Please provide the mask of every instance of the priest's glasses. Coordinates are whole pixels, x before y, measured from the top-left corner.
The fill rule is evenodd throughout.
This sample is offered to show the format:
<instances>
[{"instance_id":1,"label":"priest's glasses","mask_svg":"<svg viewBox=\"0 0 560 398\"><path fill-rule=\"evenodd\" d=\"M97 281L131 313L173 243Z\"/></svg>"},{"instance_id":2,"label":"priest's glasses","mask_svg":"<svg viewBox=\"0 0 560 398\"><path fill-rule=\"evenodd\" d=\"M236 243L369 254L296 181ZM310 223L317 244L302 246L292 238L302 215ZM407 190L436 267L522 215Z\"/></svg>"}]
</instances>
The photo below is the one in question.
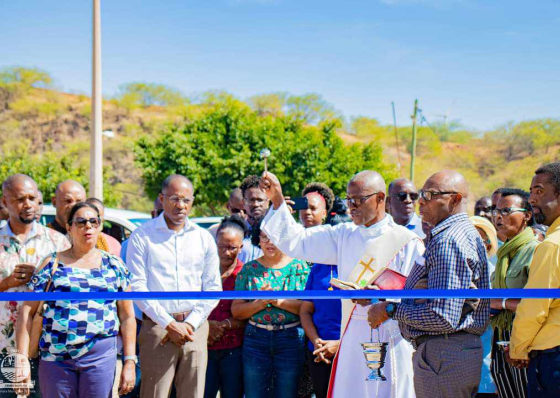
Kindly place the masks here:
<instances>
[{"instance_id":1,"label":"priest's glasses","mask_svg":"<svg viewBox=\"0 0 560 398\"><path fill-rule=\"evenodd\" d=\"M361 343L367 367L371 370L371 372L366 379L366 381L386 381L387 379L381 371L384 366L389 343L380 341L380 333L377 329L377 336L378 334L377 342L374 342L373 335L373 328L371 332L370 342Z\"/></svg>"}]
</instances>

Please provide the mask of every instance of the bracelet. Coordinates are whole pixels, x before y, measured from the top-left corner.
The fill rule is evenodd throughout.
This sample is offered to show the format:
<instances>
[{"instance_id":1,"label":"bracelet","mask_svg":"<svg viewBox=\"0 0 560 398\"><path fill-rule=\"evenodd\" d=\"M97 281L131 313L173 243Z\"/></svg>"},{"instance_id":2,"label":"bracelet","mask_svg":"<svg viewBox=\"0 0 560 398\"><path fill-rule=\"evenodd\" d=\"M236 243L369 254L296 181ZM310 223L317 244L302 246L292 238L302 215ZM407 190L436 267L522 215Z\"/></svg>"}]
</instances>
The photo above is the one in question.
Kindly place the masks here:
<instances>
[{"instance_id":1,"label":"bracelet","mask_svg":"<svg viewBox=\"0 0 560 398\"><path fill-rule=\"evenodd\" d=\"M506 301L509 299L505 298L502 301L502 308L503 310L507 310L506 305Z\"/></svg>"},{"instance_id":2,"label":"bracelet","mask_svg":"<svg viewBox=\"0 0 560 398\"><path fill-rule=\"evenodd\" d=\"M232 325L231 321L227 318L226 317L225 322L226 320L229 325L229 329L232 329Z\"/></svg>"}]
</instances>

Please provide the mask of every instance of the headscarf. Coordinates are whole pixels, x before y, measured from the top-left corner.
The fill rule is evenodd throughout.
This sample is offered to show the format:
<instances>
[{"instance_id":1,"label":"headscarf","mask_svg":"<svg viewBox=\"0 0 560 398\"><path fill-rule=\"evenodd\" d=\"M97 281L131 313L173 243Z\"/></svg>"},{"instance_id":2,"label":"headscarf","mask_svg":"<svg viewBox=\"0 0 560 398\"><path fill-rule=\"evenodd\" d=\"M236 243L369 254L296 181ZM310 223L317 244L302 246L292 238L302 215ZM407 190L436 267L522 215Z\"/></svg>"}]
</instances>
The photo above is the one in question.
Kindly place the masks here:
<instances>
[{"instance_id":1,"label":"headscarf","mask_svg":"<svg viewBox=\"0 0 560 398\"><path fill-rule=\"evenodd\" d=\"M492 284L492 289L507 289L506 280L507 271L511 262L522 247L536 239L536 238L531 227L527 227L520 233L510 240L506 241L502 247L497 252L498 259ZM511 329L513 321L513 312L507 310L503 310L497 315L490 319L493 327L497 327L501 333L502 331Z\"/></svg>"}]
</instances>

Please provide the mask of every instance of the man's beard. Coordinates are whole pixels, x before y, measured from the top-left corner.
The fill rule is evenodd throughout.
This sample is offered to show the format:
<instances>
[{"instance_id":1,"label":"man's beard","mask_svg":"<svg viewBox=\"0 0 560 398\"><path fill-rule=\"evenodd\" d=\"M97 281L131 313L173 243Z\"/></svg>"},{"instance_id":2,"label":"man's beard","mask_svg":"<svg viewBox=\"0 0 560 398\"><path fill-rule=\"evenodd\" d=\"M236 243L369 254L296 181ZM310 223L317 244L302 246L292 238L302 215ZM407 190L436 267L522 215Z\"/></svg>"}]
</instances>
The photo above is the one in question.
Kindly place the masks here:
<instances>
[{"instance_id":1,"label":"man's beard","mask_svg":"<svg viewBox=\"0 0 560 398\"><path fill-rule=\"evenodd\" d=\"M540 213L534 214L534 219L537 224L544 224L544 223L546 219L545 215L541 212Z\"/></svg>"},{"instance_id":2,"label":"man's beard","mask_svg":"<svg viewBox=\"0 0 560 398\"><path fill-rule=\"evenodd\" d=\"M20 216L20 222L24 224L30 224L34 222L35 220L35 216L34 216L29 219L24 219L24 218Z\"/></svg>"}]
</instances>

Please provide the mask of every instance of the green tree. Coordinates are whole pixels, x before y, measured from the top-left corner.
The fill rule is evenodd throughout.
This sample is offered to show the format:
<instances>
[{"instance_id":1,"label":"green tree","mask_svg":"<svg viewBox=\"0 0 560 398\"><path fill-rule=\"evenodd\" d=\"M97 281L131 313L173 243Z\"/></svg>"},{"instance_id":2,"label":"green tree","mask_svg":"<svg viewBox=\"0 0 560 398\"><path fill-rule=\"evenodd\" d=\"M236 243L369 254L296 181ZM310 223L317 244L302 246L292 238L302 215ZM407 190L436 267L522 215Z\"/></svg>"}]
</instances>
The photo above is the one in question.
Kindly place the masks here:
<instances>
[{"instance_id":1,"label":"green tree","mask_svg":"<svg viewBox=\"0 0 560 398\"><path fill-rule=\"evenodd\" d=\"M219 208L226 200L231 189L239 185L247 175L261 173L264 168L258 152L263 148L269 148L272 154L269 160L269 167L282 181L286 194L298 197L304 186L311 181L320 181L329 184L337 194L343 193L350 176L363 169L376 169L389 179L395 177L394 168L383 163L381 148L376 144L347 146L335 132L340 126L338 121L328 121L316 126L310 126L289 117L262 117L241 102L217 103L181 127L170 125L166 130L155 136L145 136L138 140L135 151L137 162L142 169L147 191L153 199L159 192L162 180L171 173L187 175L194 182L196 201L199 213L217 213Z\"/></svg>"},{"instance_id":2,"label":"green tree","mask_svg":"<svg viewBox=\"0 0 560 398\"><path fill-rule=\"evenodd\" d=\"M0 68L0 108L8 109L11 102L29 93L32 88L49 88L52 83L52 78L49 73L37 68L28 68L19 66Z\"/></svg>"},{"instance_id":3,"label":"green tree","mask_svg":"<svg viewBox=\"0 0 560 398\"><path fill-rule=\"evenodd\" d=\"M53 151L44 152L43 154L31 155L27 152L27 143L22 143L10 148L4 148L0 157L0 181L4 181L9 176L18 173L27 174L35 180L44 197L46 203L50 202L50 198L54 195L55 190L58 183L67 179L73 179L81 183L87 190L89 183L89 173L87 169L77 156L73 156ZM104 188L104 202L109 206L116 206L120 201L121 194L113 190L108 178L109 174L109 170L104 170L104 177L105 181Z\"/></svg>"},{"instance_id":4,"label":"green tree","mask_svg":"<svg viewBox=\"0 0 560 398\"><path fill-rule=\"evenodd\" d=\"M154 83L134 82L124 84L119 87L119 92L116 96L117 104L130 111L139 108L145 108L151 106L168 106L173 107L188 104L188 100L180 91L166 85Z\"/></svg>"}]
</instances>

